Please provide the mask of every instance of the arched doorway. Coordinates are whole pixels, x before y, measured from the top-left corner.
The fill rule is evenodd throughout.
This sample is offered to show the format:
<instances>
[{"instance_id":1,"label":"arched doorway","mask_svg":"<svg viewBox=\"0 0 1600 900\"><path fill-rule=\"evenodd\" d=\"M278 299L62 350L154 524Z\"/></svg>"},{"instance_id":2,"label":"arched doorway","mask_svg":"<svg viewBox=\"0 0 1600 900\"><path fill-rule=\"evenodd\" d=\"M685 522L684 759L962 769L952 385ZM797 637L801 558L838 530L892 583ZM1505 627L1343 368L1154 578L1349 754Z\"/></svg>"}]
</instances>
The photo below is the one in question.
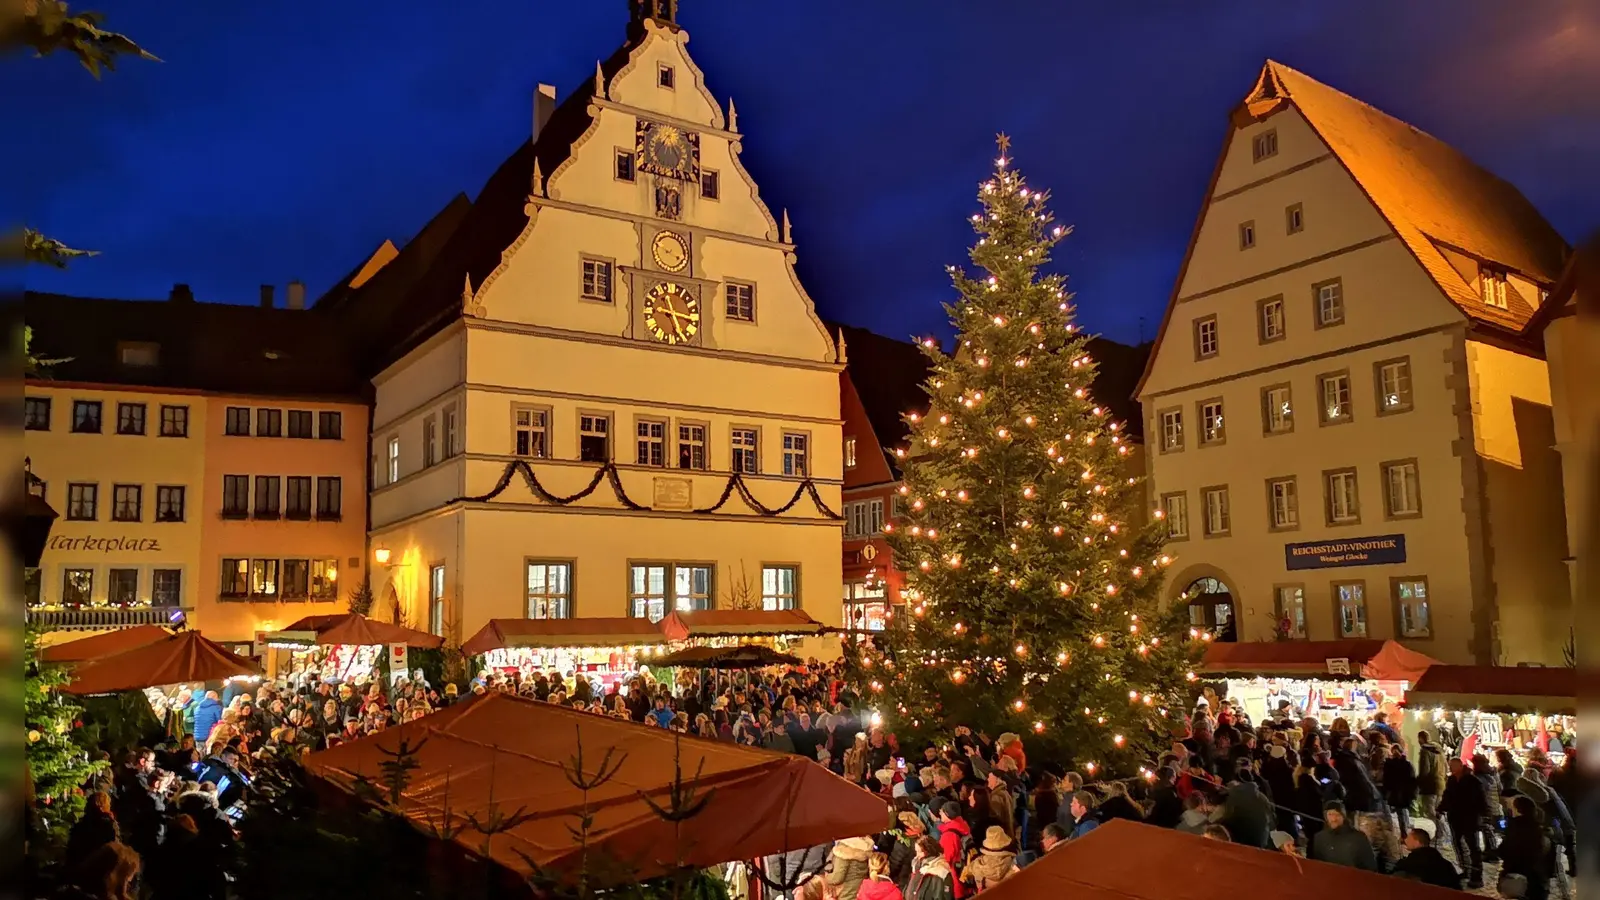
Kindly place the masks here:
<instances>
[{"instance_id":1,"label":"arched doorway","mask_svg":"<svg viewBox=\"0 0 1600 900\"><path fill-rule=\"evenodd\" d=\"M1188 583L1179 595L1179 599L1188 605L1191 626L1211 631L1218 641L1233 642L1238 640L1237 621L1237 609L1233 592L1229 585L1220 578L1207 575L1193 579Z\"/></svg>"}]
</instances>

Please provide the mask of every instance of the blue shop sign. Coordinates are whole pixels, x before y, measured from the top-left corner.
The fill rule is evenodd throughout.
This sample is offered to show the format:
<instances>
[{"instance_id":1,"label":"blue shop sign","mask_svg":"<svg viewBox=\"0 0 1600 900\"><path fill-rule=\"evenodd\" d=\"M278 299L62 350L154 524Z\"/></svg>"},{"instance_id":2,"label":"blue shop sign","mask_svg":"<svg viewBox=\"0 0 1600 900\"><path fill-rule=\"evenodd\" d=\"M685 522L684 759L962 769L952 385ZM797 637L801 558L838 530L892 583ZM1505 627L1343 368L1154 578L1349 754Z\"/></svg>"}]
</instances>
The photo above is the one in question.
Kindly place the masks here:
<instances>
[{"instance_id":1,"label":"blue shop sign","mask_svg":"<svg viewBox=\"0 0 1600 900\"><path fill-rule=\"evenodd\" d=\"M1405 563L1406 557L1405 537L1402 533L1329 541L1285 544L1286 566L1288 570L1297 570Z\"/></svg>"}]
</instances>

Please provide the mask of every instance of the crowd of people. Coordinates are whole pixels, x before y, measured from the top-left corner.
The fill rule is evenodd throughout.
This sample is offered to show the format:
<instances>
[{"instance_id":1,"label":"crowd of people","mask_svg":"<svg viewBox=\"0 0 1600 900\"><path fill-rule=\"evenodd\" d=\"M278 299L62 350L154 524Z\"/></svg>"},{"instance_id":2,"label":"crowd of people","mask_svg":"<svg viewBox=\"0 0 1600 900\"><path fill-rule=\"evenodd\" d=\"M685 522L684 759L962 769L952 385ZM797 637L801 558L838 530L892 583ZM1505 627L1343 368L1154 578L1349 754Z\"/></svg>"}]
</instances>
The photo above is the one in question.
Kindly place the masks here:
<instances>
[{"instance_id":1,"label":"crowd of people","mask_svg":"<svg viewBox=\"0 0 1600 900\"><path fill-rule=\"evenodd\" d=\"M66 860L98 897L132 900L136 882L149 898L225 898L236 849L233 825L257 760L325 748L419 718L469 695L500 691L711 739L799 754L880 795L894 811L892 830L771 857L753 874L773 900L962 900L1006 879L1044 854L1118 818L1453 888L1483 887L1485 862L1498 862L1500 891L1529 900L1547 900L1552 880L1565 896L1574 859L1575 752L1558 767L1536 748L1522 763L1506 750L1464 761L1422 734L1414 756L1381 711L1354 729L1346 719L1298 718L1286 703L1258 726L1226 699L1202 699L1168 750L1133 779L1103 780L1028 757L1021 736L955 727L949 741L907 749L861 705L848 686L841 663L731 674L684 671L659 679L647 668L607 686L571 672L482 672L460 693L453 683L435 691L420 670L390 686L230 682L218 690L182 690L171 705L170 743L132 752L109 776L90 786L89 810L72 832ZM1439 848L1451 847L1459 868Z\"/></svg>"}]
</instances>

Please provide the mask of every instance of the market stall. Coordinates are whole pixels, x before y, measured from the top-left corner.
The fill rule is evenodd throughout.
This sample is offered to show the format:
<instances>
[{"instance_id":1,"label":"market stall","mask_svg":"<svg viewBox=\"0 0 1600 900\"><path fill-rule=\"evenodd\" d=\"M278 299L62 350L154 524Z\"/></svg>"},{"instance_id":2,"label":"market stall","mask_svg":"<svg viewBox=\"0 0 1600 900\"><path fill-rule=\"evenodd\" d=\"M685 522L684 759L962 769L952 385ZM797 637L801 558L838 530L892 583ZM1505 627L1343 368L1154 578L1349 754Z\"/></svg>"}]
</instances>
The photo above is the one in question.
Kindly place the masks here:
<instances>
[{"instance_id":1,"label":"market stall","mask_svg":"<svg viewBox=\"0 0 1600 900\"><path fill-rule=\"evenodd\" d=\"M74 668L72 681L62 690L79 695L109 694L123 691L174 687L182 684L216 682L236 677L255 677L262 673L255 661L234 654L196 632L186 632L86 662Z\"/></svg>"},{"instance_id":2,"label":"market stall","mask_svg":"<svg viewBox=\"0 0 1600 900\"><path fill-rule=\"evenodd\" d=\"M1503 748L1522 760L1536 747L1546 753L1558 765L1577 737L1577 669L1565 667L1507 667L1464 665L1439 665L1429 668L1407 695L1405 727L1409 737L1419 729L1429 731L1453 753L1469 757L1475 752L1493 756L1493 751Z\"/></svg>"},{"instance_id":3,"label":"market stall","mask_svg":"<svg viewBox=\"0 0 1600 900\"><path fill-rule=\"evenodd\" d=\"M41 654L44 662L61 663L79 663L122 652L166 639L174 633L158 625L141 625L106 632L46 647Z\"/></svg>"},{"instance_id":4,"label":"market stall","mask_svg":"<svg viewBox=\"0 0 1600 900\"><path fill-rule=\"evenodd\" d=\"M358 798L359 781L379 782L403 746L413 768L396 804L400 812L426 834L448 834L457 845L526 876L535 871L569 877L585 855L616 863L590 877L648 878L680 865L701 867L807 848L835 840L882 831L890 821L884 801L798 756L694 737L493 691L421 719L311 755L305 766L311 774ZM692 783L694 812L680 826L651 806L672 810L675 781ZM572 785L566 768L581 750L591 785L587 792ZM490 821L496 809L516 820L487 840L474 824ZM583 809L592 817L586 845L574 837ZM595 777L602 766L610 777Z\"/></svg>"},{"instance_id":5,"label":"market stall","mask_svg":"<svg viewBox=\"0 0 1600 900\"><path fill-rule=\"evenodd\" d=\"M594 618L556 619L492 619L461 648L470 657L483 656L481 668L494 672L528 674L556 671L564 676L581 674L607 688L637 670L637 665L665 652L667 641L655 624L641 618Z\"/></svg>"},{"instance_id":6,"label":"market stall","mask_svg":"<svg viewBox=\"0 0 1600 900\"><path fill-rule=\"evenodd\" d=\"M684 667L708 669L749 669L780 665L800 665L802 659L758 645L736 645L727 647L707 646L693 646L684 648L651 661L651 665L659 667Z\"/></svg>"},{"instance_id":7,"label":"market stall","mask_svg":"<svg viewBox=\"0 0 1600 900\"><path fill-rule=\"evenodd\" d=\"M395 624L380 622L355 613L307 616L281 630L264 636L268 649L287 652L289 656L286 666L278 659L271 660L276 677L291 681L364 682L376 679L386 651L390 654L390 670L397 675L406 672L406 648L437 649L444 643L442 637Z\"/></svg>"},{"instance_id":8,"label":"market stall","mask_svg":"<svg viewBox=\"0 0 1600 900\"><path fill-rule=\"evenodd\" d=\"M659 621L660 633L670 642L686 642L698 645L725 646L742 644L767 646L783 652L802 639L820 634L824 627L802 610L752 610L719 609L690 612L674 611Z\"/></svg>"},{"instance_id":9,"label":"market stall","mask_svg":"<svg viewBox=\"0 0 1600 900\"><path fill-rule=\"evenodd\" d=\"M1335 641L1215 642L1208 645L1199 671L1204 677L1225 679L1228 698L1242 704L1253 721L1260 722L1277 709L1282 701L1288 700L1296 717L1313 716L1326 725L1337 717L1366 718L1383 709L1398 718L1399 704L1410 687L1436 662L1431 658L1390 640L1339 640Z\"/></svg>"},{"instance_id":10,"label":"market stall","mask_svg":"<svg viewBox=\"0 0 1600 900\"><path fill-rule=\"evenodd\" d=\"M1120 819L1110 821L1050 852L1022 870L983 892L984 900L1052 900L1069 897L1073 900L1233 900L1243 891L1257 896L1306 900L1461 900L1461 892L1348 866L1326 863Z\"/></svg>"}]
</instances>

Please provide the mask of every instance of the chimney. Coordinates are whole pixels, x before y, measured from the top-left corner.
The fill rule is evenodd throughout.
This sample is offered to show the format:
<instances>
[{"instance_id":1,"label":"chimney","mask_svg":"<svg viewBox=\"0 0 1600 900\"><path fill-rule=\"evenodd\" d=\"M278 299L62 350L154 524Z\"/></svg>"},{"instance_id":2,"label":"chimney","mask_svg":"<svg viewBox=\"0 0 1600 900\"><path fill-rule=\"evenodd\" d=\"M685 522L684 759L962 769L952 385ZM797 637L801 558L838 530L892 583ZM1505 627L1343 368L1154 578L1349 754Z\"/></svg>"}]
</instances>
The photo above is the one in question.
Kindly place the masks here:
<instances>
[{"instance_id":1,"label":"chimney","mask_svg":"<svg viewBox=\"0 0 1600 900\"><path fill-rule=\"evenodd\" d=\"M191 287L187 284L175 284L169 294L169 302L177 302L192 303L195 299Z\"/></svg>"},{"instance_id":2,"label":"chimney","mask_svg":"<svg viewBox=\"0 0 1600 900\"><path fill-rule=\"evenodd\" d=\"M303 310L305 306L305 284L297 280L288 282L286 293L286 308L294 310Z\"/></svg>"},{"instance_id":3,"label":"chimney","mask_svg":"<svg viewBox=\"0 0 1600 900\"><path fill-rule=\"evenodd\" d=\"M542 83L537 86L534 98L534 114L532 139L536 143L555 110L556 106L556 88L551 85Z\"/></svg>"},{"instance_id":4,"label":"chimney","mask_svg":"<svg viewBox=\"0 0 1600 900\"><path fill-rule=\"evenodd\" d=\"M273 285L261 285L259 289L259 304L261 308L272 308L275 304L274 295L275 289Z\"/></svg>"}]
</instances>

